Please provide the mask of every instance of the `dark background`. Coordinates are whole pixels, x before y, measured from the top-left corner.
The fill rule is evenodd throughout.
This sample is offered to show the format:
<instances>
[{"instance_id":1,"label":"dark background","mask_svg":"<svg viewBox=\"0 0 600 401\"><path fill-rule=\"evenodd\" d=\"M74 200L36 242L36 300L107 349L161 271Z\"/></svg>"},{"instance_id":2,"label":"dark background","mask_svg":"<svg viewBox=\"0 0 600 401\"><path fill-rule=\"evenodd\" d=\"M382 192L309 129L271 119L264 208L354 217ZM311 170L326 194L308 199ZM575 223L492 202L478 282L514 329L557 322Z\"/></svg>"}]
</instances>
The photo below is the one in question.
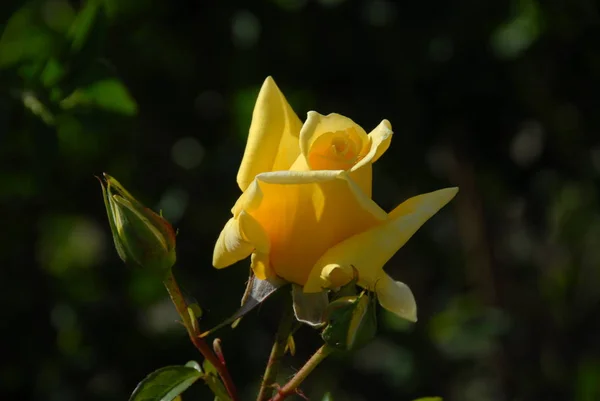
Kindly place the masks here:
<instances>
[{"instance_id":1,"label":"dark background","mask_svg":"<svg viewBox=\"0 0 600 401\"><path fill-rule=\"evenodd\" d=\"M99 185L94 176L107 171L146 204L165 213L179 231L177 275L188 293L204 307L203 327L209 328L233 312L240 302L249 262L220 271L211 268L212 247L239 193L235 180L257 91L267 75L272 75L302 120L309 110L344 113L369 130L386 117L396 132L391 148L375 166L374 199L387 211L410 196L448 186L460 186L460 194L419 232L385 267L392 276L409 284L418 300L420 322L412 326L379 310L379 337L361 351L327 360L301 388L315 401L330 389L335 400L411 400L420 396L439 395L450 401L600 400L600 209L599 205L600 151L599 123L600 35L598 5L590 0L539 1L535 0L426 2L349 0L230 2L185 0L3 1L0 5L0 248L1 341L0 346L0 398L8 400L125 400L144 375L158 368L200 358L187 339L160 283L148 274L124 267L112 245ZM233 329L219 331L229 365L244 399L251 399L264 368L279 315L277 295ZM319 336L306 326L297 333L297 356L285 359L281 385L319 345ZM213 399L201 382L184 395L185 401Z\"/></svg>"}]
</instances>

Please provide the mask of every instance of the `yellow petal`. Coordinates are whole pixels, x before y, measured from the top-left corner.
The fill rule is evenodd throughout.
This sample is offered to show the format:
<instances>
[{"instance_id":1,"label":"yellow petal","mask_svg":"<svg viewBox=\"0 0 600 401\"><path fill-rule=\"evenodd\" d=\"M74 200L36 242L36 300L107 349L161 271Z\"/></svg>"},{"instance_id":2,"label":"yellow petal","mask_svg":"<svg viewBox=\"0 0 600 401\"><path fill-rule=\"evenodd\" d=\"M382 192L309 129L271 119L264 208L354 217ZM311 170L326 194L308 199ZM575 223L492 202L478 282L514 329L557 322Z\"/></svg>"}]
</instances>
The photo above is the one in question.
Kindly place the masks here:
<instances>
[{"instance_id":1,"label":"yellow petal","mask_svg":"<svg viewBox=\"0 0 600 401\"><path fill-rule=\"evenodd\" d=\"M351 266L341 266L334 264L329 264L324 267L321 272L321 283L325 283L327 284L320 287L325 288L334 288L341 287L347 284L354 278L353 273ZM305 286L305 292L313 292L311 291L307 291Z\"/></svg>"},{"instance_id":2,"label":"yellow petal","mask_svg":"<svg viewBox=\"0 0 600 401\"><path fill-rule=\"evenodd\" d=\"M370 147L368 153L351 169L354 171L362 167L367 164L371 164L377 161L390 146L393 133L390 122L387 120L383 120L375 129L368 134L368 136Z\"/></svg>"},{"instance_id":3,"label":"yellow petal","mask_svg":"<svg viewBox=\"0 0 600 401\"><path fill-rule=\"evenodd\" d=\"M372 197L372 163L364 163L361 168L356 169L352 168L348 173L349 176L369 199Z\"/></svg>"},{"instance_id":4,"label":"yellow petal","mask_svg":"<svg viewBox=\"0 0 600 401\"><path fill-rule=\"evenodd\" d=\"M249 214L242 211L237 216L232 218L228 221L220 234L214 249L213 258L213 266L217 268L223 268L232 264L249 256L255 249L262 254L268 254L270 247L268 237L258 222Z\"/></svg>"},{"instance_id":5,"label":"yellow petal","mask_svg":"<svg viewBox=\"0 0 600 401\"><path fill-rule=\"evenodd\" d=\"M298 140L302 123L292 109L272 78L267 77L259 93L254 110L248 138L244 154L237 177L238 185L244 192L256 175L263 172L275 171L288 169L300 153Z\"/></svg>"},{"instance_id":6,"label":"yellow petal","mask_svg":"<svg viewBox=\"0 0 600 401\"><path fill-rule=\"evenodd\" d=\"M417 322L417 306L411 290L407 285L399 281L395 281L386 274L383 274L374 287L377 294L377 298L381 306L400 317L413 322Z\"/></svg>"},{"instance_id":7,"label":"yellow petal","mask_svg":"<svg viewBox=\"0 0 600 401\"><path fill-rule=\"evenodd\" d=\"M311 170L332 169L349 170L350 176L367 195L371 197L372 179L372 169L371 164L379 158L390 145L392 133L389 121L383 120L368 136L360 126L350 119L335 113L324 116L311 110L300 134L300 147L302 151L302 156Z\"/></svg>"},{"instance_id":8,"label":"yellow petal","mask_svg":"<svg viewBox=\"0 0 600 401\"><path fill-rule=\"evenodd\" d=\"M252 253L251 263L251 267L256 277L260 280L267 280L276 276L275 272L273 270L270 265L269 256L268 254L259 252Z\"/></svg>"},{"instance_id":9,"label":"yellow petal","mask_svg":"<svg viewBox=\"0 0 600 401\"><path fill-rule=\"evenodd\" d=\"M349 170L368 150L368 137L365 131L351 119L335 113L324 116L314 111L310 111L300 133L300 149L312 170Z\"/></svg>"},{"instance_id":10,"label":"yellow petal","mask_svg":"<svg viewBox=\"0 0 600 401\"><path fill-rule=\"evenodd\" d=\"M270 249L269 257L270 267L281 277L293 283L304 285L312 266L326 250L358 232L362 232L386 220L388 215L367 196L360 189L344 171L324 170L320 171L284 171L259 174L233 209L235 214L249 213L259 224L269 237Z\"/></svg>"},{"instance_id":11,"label":"yellow petal","mask_svg":"<svg viewBox=\"0 0 600 401\"><path fill-rule=\"evenodd\" d=\"M329 285L327 277L322 275L326 267L328 271L333 271L336 266L349 272L352 266L358 270L359 276L359 285L368 288L374 288L377 280L381 278L383 266L410 238L421 226L456 195L458 188L448 188L410 198L390 213L387 221L368 230L353 236L328 250L318 261L311 272L304 288L304 292L316 292Z\"/></svg>"},{"instance_id":12,"label":"yellow petal","mask_svg":"<svg viewBox=\"0 0 600 401\"><path fill-rule=\"evenodd\" d=\"M350 176L370 198L372 195L372 163L378 160L381 155L389 148L392 136L391 124L387 120L383 120L373 131L368 134L368 153L351 168L350 172Z\"/></svg>"},{"instance_id":13,"label":"yellow petal","mask_svg":"<svg viewBox=\"0 0 600 401\"><path fill-rule=\"evenodd\" d=\"M395 281L380 269L378 278L371 283L366 288L377 293L377 298L383 307L401 318L409 320L412 322L417 322L417 304L410 288L405 284L399 281ZM321 273L322 283L328 283L327 288L339 287L348 283L353 277L353 272L351 267L343 267L333 264L324 267ZM312 291L307 291L307 286L305 286L303 291L312 293Z\"/></svg>"}]
</instances>

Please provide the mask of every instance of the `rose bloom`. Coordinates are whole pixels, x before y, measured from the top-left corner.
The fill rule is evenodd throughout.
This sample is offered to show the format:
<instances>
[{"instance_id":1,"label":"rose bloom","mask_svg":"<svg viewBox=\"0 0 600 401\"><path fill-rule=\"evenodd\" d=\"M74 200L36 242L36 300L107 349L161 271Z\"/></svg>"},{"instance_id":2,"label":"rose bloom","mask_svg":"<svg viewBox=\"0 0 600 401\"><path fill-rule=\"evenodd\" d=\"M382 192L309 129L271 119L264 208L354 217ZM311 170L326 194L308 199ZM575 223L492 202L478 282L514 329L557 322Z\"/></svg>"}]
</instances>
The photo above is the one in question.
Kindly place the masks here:
<instances>
[{"instance_id":1,"label":"rose bloom","mask_svg":"<svg viewBox=\"0 0 600 401\"><path fill-rule=\"evenodd\" d=\"M393 133L389 122L384 120L368 134L352 120L339 114L322 115L311 110L303 125L272 78L268 77L262 86L255 105L246 148L237 177L242 194L233 207L233 217L227 222L216 243L212 264L218 268L226 267L251 255L251 267L257 279L265 280L277 277L303 287L304 293L315 293L337 288L351 281L358 274L358 285L376 293L379 303L388 310L405 319L416 321L416 304L412 293L406 284L394 280L383 271L383 266L425 222L456 195L458 188L448 188L410 198L387 214L372 199L372 166L389 147Z\"/></svg>"}]
</instances>

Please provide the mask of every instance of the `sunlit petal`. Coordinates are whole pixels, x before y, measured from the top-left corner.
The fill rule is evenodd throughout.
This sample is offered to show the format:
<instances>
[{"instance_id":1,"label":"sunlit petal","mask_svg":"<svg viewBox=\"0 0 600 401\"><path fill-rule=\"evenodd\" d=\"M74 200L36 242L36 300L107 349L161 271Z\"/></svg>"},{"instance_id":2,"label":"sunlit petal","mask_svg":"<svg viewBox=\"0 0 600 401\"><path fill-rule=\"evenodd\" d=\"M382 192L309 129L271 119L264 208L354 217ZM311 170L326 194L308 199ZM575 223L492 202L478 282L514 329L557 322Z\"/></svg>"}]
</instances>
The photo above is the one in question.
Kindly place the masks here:
<instances>
[{"instance_id":1,"label":"sunlit petal","mask_svg":"<svg viewBox=\"0 0 600 401\"><path fill-rule=\"evenodd\" d=\"M370 147L368 153L354 166L352 170L356 170L362 168L363 166L371 164L377 161L390 146L393 133L391 125L388 120L383 120L375 129L368 134L369 144Z\"/></svg>"},{"instance_id":2,"label":"sunlit petal","mask_svg":"<svg viewBox=\"0 0 600 401\"><path fill-rule=\"evenodd\" d=\"M362 232L387 220L387 214L372 201L344 171L322 170L300 172L292 171L265 173L259 174L234 209L234 215L250 214L258 223L260 227L268 234L270 247L269 260L270 267L280 276L293 283L304 284L313 265L326 250L358 232Z\"/></svg>"},{"instance_id":3,"label":"sunlit petal","mask_svg":"<svg viewBox=\"0 0 600 401\"><path fill-rule=\"evenodd\" d=\"M248 138L244 154L237 177L238 185L244 192L256 175L263 172L282 170L287 170L300 153L299 142L299 135L302 124L297 116L272 78L268 77L263 84L257 99L254 110Z\"/></svg>"},{"instance_id":4,"label":"sunlit petal","mask_svg":"<svg viewBox=\"0 0 600 401\"><path fill-rule=\"evenodd\" d=\"M252 254L251 263L251 267L256 277L260 280L265 280L276 277L276 274L270 265L269 256L268 254L260 252L256 252Z\"/></svg>"},{"instance_id":5,"label":"sunlit petal","mask_svg":"<svg viewBox=\"0 0 600 401\"><path fill-rule=\"evenodd\" d=\"M352 266L359 271L359 285L369 288L381 277L383 266L412 236L422 225L453 198L457 194L458 188L447 188L408 199L389 214L389 218L386 222L351 237L339 243L330 249L318 260L310 274L304 292L318 291L329 284L326 277L321 274L325 268L332 270L337 267L347 270Z\"/></svg>"},{"instance_id":6,"label":"sunlit petal","mask_svg":"<svg viewBox=\"0 0 600 401\"><path fill-rule=\"evenodd\" d=\"M269 254L270 246L268 236L258 222L248 213L242 211L237 217L233 217L227 222L218 239L213 254L213 266L217 268L223 268L235 263L249 256L255 249L262 254Z\"/></svg>"},{"instance_id":7,"label":"sunlit petal","mask_svg":"<svg viewBox=\"0 0 600 401\"><path fill-rule=\"evenodd\" d=\"M313 111L310 111L300 133L300 149L312 170L348 170L369 151L369 140L367 134L360 126L350 119L341 115L333 113L325 116Z\"/></svg>"},{"instance_id":8,"label":"sunlit petal","mask_svg":"<svg viewBox=\"0 0 600 401\"><path fill-rule=\"evenodd\" d=\"M378 300L382 307L402 318L406 319L413 322L417 322L417 307L415 299L411 290L407 285L399 281L395 281L386 274L384 274L375 284L375 289Z\"/></svg>"}]
</instances>

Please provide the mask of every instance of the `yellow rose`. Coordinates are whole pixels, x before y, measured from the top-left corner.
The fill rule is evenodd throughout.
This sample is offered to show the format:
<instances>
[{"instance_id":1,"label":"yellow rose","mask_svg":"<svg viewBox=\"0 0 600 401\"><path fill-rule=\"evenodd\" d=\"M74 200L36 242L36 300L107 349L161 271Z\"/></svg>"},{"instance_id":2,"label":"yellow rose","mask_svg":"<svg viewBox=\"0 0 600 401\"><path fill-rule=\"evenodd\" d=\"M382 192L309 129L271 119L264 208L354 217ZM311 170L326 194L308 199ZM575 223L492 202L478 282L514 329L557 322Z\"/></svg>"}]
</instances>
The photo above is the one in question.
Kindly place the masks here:
<instances>
[{"instance_id":1,"label":"yellow rose","mask_svg":"<svg viewBox=\"0 0 600 401\"><path fill-rule=\"evenodd\" d=\"M416 305L411 291L406 285L391 278L383 271L384 264L403 246L419 227L455 196L458 188L448 188L410 198L388 214L371 199L372 179L372 165L389 147L392 135L391 124L385 119L369 134L349 118L336 114L324 115L311 111L303 125L272 78L268 77L263 84L255 105L248 140L237 178L242 194L232 209L233 217L225 224L214 249L213 266L223 268L252 255L251 266L256 277L262 280L279 277L303 287L305 293L315 293L346 284L353 278L354 268L358 273L358 285L376 292L381 305L395 314L412 321L416 321Z\"/></svg>"}]
</instances>

